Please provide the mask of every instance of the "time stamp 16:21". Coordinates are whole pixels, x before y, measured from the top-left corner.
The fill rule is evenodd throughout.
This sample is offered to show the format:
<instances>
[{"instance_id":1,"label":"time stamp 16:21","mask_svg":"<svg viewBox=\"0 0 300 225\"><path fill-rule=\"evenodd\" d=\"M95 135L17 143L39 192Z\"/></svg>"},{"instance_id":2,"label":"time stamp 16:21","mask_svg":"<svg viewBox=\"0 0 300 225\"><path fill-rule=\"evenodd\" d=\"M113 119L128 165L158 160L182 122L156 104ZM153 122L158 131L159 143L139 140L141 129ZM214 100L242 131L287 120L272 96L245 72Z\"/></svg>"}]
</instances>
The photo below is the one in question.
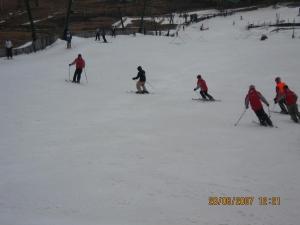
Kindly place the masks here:
<instances>
[{"instance_id":1,"label":"time stamp 16:21","mask_svg":"<svg viewBox=\"0 0 300 225\"><path fill-rule=\"evenodd\" d=\"M251 196L229 197L224 197L210 196L208 199L208 205L217 206L251 206L255 205L266 206L279 206L281 202L280 197L276 196L269 197L267 196L261 196L257 197Z\"/></svg>"}]
</instances>

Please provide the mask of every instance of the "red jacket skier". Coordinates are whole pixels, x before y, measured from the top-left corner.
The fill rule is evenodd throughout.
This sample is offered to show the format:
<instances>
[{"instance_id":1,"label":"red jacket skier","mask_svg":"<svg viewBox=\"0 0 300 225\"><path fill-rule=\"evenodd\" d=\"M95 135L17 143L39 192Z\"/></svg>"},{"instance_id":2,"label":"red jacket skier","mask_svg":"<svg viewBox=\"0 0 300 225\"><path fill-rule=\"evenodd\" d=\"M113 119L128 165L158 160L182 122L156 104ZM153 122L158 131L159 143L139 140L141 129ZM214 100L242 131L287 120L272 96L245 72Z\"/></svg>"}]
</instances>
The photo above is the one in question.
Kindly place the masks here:
<instances>
[{"instance_id":1,"label":"red jacket skier","mask_svg":"<svg viewBox=\"0 0 300 225\"><path fill-rule=\"evenodd\" d=\"M298 109L297 100L298 96L291 90L289 89L287 85L285 85L284 88L283 96L283 100L284 100L287 106L288 112L290 115L292 120L298 123L300 118L300 114Z\"/></svg>"},{"instance_id":2,"label":"red jacket skier","mask_svg":"<svg viewBox=\"0 0 300 225\"><path fill-rule=\"evenodd\" d=\"M198 75L197 78L198 78L197 82L197 86L201 88L200 89L203 91L206 91L207 93L208 89L208 88L205 81L201 76L202 75Z\"/></svg>"},{"instance_id":3,"label":"red jacket skier","mask_svg":"<svg viewBox=\"0 0 300 225\"><path fill-rule=\"evenodd\" d=\"M200 93L203 99L206 100L207 98L205 97L208 97L208 99L213 101L215 99L210 95L208 93L208 88L205 81L202 77L201 75L197 75L197 86L198 87L194 88L194 92L195 91L200 88Z\"/></svg>"},{"instance_id":4,"label":"red jacket skier","mask_svg":"<svg viewBox=\"0 0 300 225\"><path fill-rule=\"evenodd\" d=\"M82 71L85 67L85 62L81 55L82 54L78 54L78 57L70 64L68 65L71 66L75 64L76 65L76 69L74 73L73 80L72 82L76 83L80 83L80 80Z\"/></svg>"},{"instance_id":5,"label":"red jacket skier","mask_svg":"<svg viewBox=\"0 0 300 225\"><path fill-rule=\"evenodd\" d=\"M273 126L272 122L269 117L265 112L263 108L262 102L265 103L269 108L269 104L262 94L258 91L256 90L254 85L251 85L250 84L248 93L245 98L245 106L247 110L249 107L249 102L250 104L252 109L255 113L257 116L259 120L261 125L265 126L270 125L268 126Z\"/></svg>"}]
</instances>

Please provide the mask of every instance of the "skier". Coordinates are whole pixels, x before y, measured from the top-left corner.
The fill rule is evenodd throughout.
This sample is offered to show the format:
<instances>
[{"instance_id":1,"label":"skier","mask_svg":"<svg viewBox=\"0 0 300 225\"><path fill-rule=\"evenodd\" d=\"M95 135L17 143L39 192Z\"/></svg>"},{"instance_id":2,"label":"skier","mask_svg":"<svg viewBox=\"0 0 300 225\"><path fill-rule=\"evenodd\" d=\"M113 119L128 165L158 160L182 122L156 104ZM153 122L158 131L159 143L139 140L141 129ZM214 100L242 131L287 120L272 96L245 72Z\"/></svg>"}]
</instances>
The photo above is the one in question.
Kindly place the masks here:
<instances>
[{"instance_id":1,"label":"skier","mask_svg":"<svg viewBox=\"0 0 300 225\"><path fill-rule=\"evenodd\" d=\"M284 114L288 114L283 96L284 96L284 86L286 86L287 85L283 82L282 82L280 77L276 77L275 79L276 85L276 95L274 99L274 102L275 104L278 103L281 109L281 113Z\"/></svg>"},{"instance_id":2,"label":"skier","mask_svg":"<svg viewBox=\"0 0 300 225\"><path fill-rule=\"evenodd\" d=\"M254 85L250 85L249 88L248 94L246 95L245 102L245 108L248 109L249 107L249 102L253 111L254 111L258 118L262 126L266 126L268 125L272 127L273 127L273 124L269 117L265 112L262 104L261 101L267 105L269 108L269 104L262 94L258 91L256 90Z\"/></svg>"},{"instance_id":3,"label":"skier","mask_svg":"<svg viewBox=\"0 0 300 225\"><path fill-rule=\"evenodd\" d=\"M200 88L200 95L202 96L203 100L207 100L206 96L207 98L208 96L208 100L213 101L214 101L214 98L210 95L208 93L208 88L205 81L202 77L201 75L197 75L197 87L193 89L195 90L193 91L195 91Z\"/></svg>"},{"instance_id":4,"label":"skier","mask_svg":"<svg viewBox=\"0 0 300 225\"><path fill-rule=\"evenodd\" d=\"M145 85L146 81L146 77L145 72L142 68L143 67L139 66L137 68L138 72L137 76L132 78L134 80L139 79L136 84L137 92L135 93L140 94L147 94L149 93L146 88Z\"/></svg>"},{"instance_id":5,"label":"skier","mask_svg":"<svg viewBox=\"0 0 300 225\"><path fill-rule=\"evenodd\" d=\"M116 27L114 26L112 26L111 31L111 36L115 38L116 36Z\"/></svg>"},{"instance_id":6,"label":"skier","mask_svg":"<svg viewBox=\"0 0 300 225\"><path fill-rule=\"evenodd\" d=\"M68 49L71 48L72 35L70 31L68 31L67 30L65 39L67 43L67 47Z\"/></svg>"},{"instance_id":7,"label":"skier","mask_svg":"<svg viewBox=\"0 0 300 225\"><path fill-rule=\"evenodd\" d=\"M106 36L105 38L106 33L105 29L102 29L101 35L103 39L104 43L107 43Z\"/></svg>"},{"instance_id":8,"label":"skier","mask_svg":"<svg viewBox=\"0 0 300 225\"><path fill-rule=\"evenodd\" d=\"M283 97L285 102L287 106L288 111L291 117L291 119L297 123L298 123L300 118L300 114L298 108L297 102L298 96L291 90L289 88L286 84L284 87L284 93Z\"/></svg>"},{"instance_id":9,"label":"skier","mask_svg":"<svg viewBox=\"0 0 300 225\"><path fill-rule=\"evenodd\" d=\"M12 51L13 45L11 41L12 40L6 40L5 43L6 53L7 59L11 58L12 59L13 58Z\"/></svg>"},{"instance_id":10,"label":"skier","mask_svg":"<svg viewBox=\"0 0 300 225\"><path fill-rule=\"evenodd\" d=\"M68 65L71 66L75 64L76 64L76 69L74 73L73 80L72 82L75 83L80 83L80 80L82 71L85 67L85 62L81 55L82 54L78 54L78 56L73 62Z\"/></svg>"},{"instance_id":11,"label":"skier","mask_svg":"<svg viewBox=\"0 0 300 225\"><path fill-rule=\"evenodd\" d=\"M100 29L98 28L97 27L96 32L95 41L99 40L100 42Z\"/></svg>"}]
</instances>

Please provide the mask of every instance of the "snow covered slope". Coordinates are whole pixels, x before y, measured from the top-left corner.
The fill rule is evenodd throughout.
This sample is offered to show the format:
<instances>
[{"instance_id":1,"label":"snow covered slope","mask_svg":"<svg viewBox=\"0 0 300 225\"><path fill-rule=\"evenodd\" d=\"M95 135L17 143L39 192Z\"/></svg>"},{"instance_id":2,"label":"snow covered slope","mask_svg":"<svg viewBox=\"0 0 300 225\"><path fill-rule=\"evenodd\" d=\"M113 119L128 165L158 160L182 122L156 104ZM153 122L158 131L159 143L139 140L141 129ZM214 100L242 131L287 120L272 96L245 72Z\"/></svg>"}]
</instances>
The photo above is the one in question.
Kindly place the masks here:
<instances>
[{"instance_id":1,"label":"snow covered slope","mask_svg":"<svg viewBox=\"0 0 300 225\"><path fill-rule=\"evenodd\" d=\"M260 29L247 31L245 27L248 22L274 21L276 12L287 19L299 21L298 9L282 7L276 10L268 8L205 21L204 26L210 30L200 32L200 24L194 24L179 33L179 38L147 36L119 36L108 44L98 43L91 39L74 38L73 48L66 51L64 41L59 41L47 50L28 55L17 56L12 60L0 59L1 76L0 89L1 115L0 120L0 224L7 225L163 225L218 224L239 225L243 224L286 225L299 224L300 198L299 193L300 179L298 173L300 166L300 125L292 122L288 116L271 113L271 119L279 128L263 128L251 122L257 118L249 109L238 127L233 126L244 108L243 101L249 85L254 84L271 103L274 96L274 77L279 76L300 96L299 64L300 52L299 31L296 30L296 38L291 40L292 30L275 33ZM68 65L80 52L86 61L87 84L83 73L81 85L64 82L68 77ZM208 85L210 94L223 101L214 103L202 103L191 100L198 95L193 91L198 73L202 74ZM225 197L254 196L253 206L209 206L208 201L210 196ZM149 83L148 88L155 94L139 95L127 93L128 90L135 90L135 83L130 79L137 74L136 68L139 64L144 67ZM280 197L280 206L260 206L259 196ZM258 40L264 32L270 38L263 42Z\"/></svg>"}]
</instances>

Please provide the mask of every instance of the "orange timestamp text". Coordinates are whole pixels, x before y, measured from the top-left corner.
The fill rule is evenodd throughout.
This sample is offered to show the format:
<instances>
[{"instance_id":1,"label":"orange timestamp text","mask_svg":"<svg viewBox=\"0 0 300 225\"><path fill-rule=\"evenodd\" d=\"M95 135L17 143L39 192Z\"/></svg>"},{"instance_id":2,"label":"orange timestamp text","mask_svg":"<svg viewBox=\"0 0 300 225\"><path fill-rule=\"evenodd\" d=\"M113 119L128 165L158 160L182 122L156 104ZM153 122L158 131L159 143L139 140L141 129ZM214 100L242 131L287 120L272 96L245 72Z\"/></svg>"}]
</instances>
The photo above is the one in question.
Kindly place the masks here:
<instances>
[{"instance_id":1,"label":"orange timestamp text","mask_svg":"<svg viewBox=\"0 0 300 225\"><path fill-rule=\"evenodd\" d=\"M249 206L258 205L265 206L269 205L276 206L280 205L280 197L274 196L270 197L266 196L261 196L257 197L251 196L228 197L226 196L220 197L214 196L210 196L208 199L208 205L217 206Z\"/></svg>"}]
</instances>

